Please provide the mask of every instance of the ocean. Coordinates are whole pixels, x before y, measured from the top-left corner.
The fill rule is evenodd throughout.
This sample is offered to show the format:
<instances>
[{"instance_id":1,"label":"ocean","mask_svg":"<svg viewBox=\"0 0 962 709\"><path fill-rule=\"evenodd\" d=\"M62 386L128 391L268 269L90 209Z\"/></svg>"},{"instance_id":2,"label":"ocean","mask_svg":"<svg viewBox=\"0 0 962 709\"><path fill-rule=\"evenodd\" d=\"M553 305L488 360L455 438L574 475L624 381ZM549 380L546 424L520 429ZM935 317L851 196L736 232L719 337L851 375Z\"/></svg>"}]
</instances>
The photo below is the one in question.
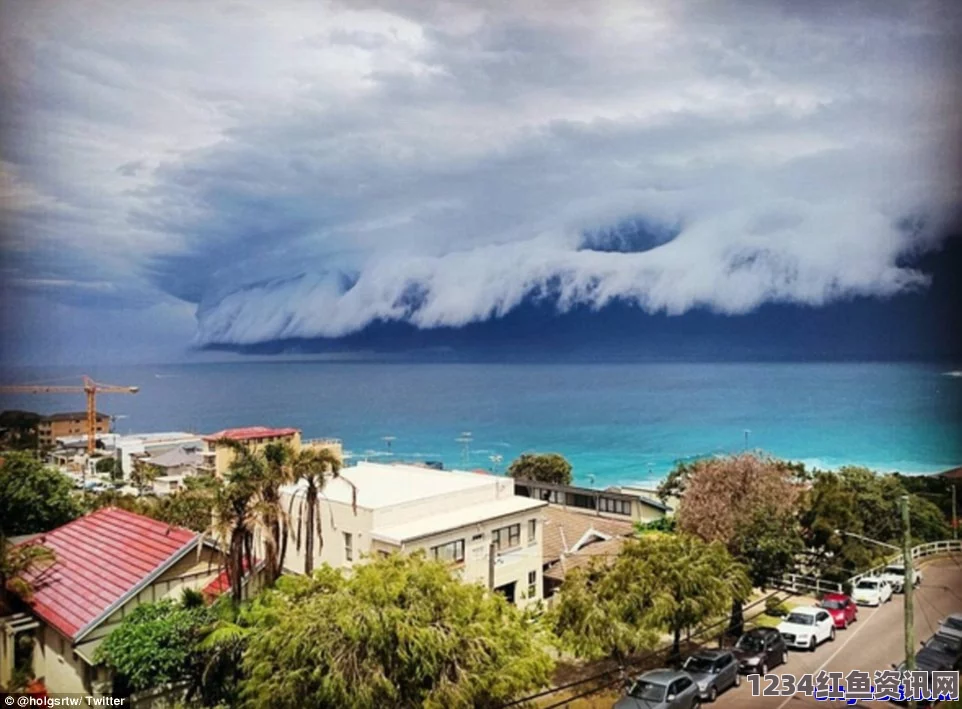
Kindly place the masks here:
<instances>
[{"instance_id":1,"label":"ocean","mask_svg":"<svg viewBox=\"0 0 962 709\"><path fill-rule=\"evenodd\" d=\"M526 451L559 452L572 461L576 483L596 486L660 480L678 460L757 449L822 468L858 463L885 471L932 473L962 464L962 377L949 375L945 366L914 363L457 363L377 361L243 361L239 362L104 367L87 372L99 381L141 387L137 395L101 395L98 408L116 417L114 427L118 433L184 430L205 433L228 427L259 425L300 427L306 438L337 436L355 459L439 460L447 467L503 471L513 458ZM82 395L4 395L0 406L45 412L83 409ZM63 367L6 369L5 383L63 380L82 373Z\"/></svg>"}]
</instances>

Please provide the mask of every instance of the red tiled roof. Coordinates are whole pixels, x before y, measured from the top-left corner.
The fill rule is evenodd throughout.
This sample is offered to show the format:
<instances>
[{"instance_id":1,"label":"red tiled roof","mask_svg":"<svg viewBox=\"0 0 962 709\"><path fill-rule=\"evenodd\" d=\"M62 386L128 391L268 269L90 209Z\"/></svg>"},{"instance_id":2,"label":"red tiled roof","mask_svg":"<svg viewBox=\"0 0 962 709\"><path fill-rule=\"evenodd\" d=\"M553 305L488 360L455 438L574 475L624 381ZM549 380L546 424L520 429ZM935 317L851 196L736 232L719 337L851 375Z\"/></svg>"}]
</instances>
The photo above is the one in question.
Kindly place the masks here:
<instances>
[{"instance_id":1,"label":"red tiled roof","mask_svg":"<svg viewBox=\"0 0 962 709\"><path fill-rule=\"evenodd\" d=\"M252 427L247 427L228 429L204 436L204 440L209 441L215 441L226 438L237 441L253 440L271 437L288 436L298 433L300 429L292 428L272 428L260 426L254 426Z\"/></svg>"},{"instance_id":2,"label":"red tiled roof","mask_svg":"<svg viewBox=\"0 0 962 709\"><path fill-rule=\"evenodd\" d=\"M211 600L230 590L230 583L227 569L225 568L206 586L202 589L202 593ZM242 564L244 577L241 583L246 583L250 577L248 564L245 560ZM255 558L254 561L255 569L262 567L262 562Z\"/></svg>"},{"instance_id":3,"label":"red tiled roof","mask_svg":"<svg viewBox=\"0 0 962 709\"><path fill-rule=\"evenodd\" d=\"M75 639L81 631L113 609L117 603L148 583L171 563L196 544L199 536L194 532L116 508L104 508L44 534L28 543L39 543L53 550L58 558L53 565L30 575L34 590L31 606L38 616L70 638Z\"/></svg>"}]
</instances>

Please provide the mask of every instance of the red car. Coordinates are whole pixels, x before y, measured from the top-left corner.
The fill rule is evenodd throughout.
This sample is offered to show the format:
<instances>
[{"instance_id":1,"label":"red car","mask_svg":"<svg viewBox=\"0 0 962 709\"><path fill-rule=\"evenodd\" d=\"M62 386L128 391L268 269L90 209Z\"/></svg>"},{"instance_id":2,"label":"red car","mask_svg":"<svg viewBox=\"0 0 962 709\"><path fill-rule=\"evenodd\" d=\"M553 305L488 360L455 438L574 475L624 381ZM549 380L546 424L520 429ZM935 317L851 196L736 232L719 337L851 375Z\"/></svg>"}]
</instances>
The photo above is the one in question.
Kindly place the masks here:
<instances>
[{"instance_id":1,"label":"red car","mask_svg":"<svg viewBox=\"0 0 962 709\"><path fill-rule=\"evenodd\" d=\"M849 624L857 620L858 607L847 594L829 593L825 594L819 605L823 608L827 610L832 617L836 628L843 629L847 628Z\"/></svg>"}]
</instances>

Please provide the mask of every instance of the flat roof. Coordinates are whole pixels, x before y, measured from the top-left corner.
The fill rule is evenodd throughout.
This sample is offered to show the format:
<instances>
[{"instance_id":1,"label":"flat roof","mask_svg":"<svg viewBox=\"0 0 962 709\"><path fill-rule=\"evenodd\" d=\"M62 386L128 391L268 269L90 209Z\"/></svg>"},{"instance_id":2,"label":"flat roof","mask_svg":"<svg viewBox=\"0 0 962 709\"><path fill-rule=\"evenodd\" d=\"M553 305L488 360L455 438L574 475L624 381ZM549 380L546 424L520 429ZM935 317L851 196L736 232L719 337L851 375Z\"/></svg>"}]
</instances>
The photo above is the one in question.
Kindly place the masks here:
<instances>
[{"instance_id":1,"label":"flat roof","mask_svg":"<svg viewBox=\"0 0 962 709\"><path fill-rule=\"evenodd\" d=\"M354 466L341 469L339 478L329 479L322 494L325 499L351 505L354 491L348 481L355 486L357 497L356 506L371 510L388 507L473 489L495 488L500 481L503 485L506 479L493 476L483 476L463 471L442 471L410 465L389 465L366 462L360 462ZM304 483L300 481L299 486L303 487Z\"/></svg>"},{"instance_id":2,"label":"flat roof","mask_svg":"<svg viewBox=\"0 0 962 709\"><path fill-rule=\"evenodd\" d=\"M547 506L546 502L519 496L512 496L501 499L472 505L454 511L426 517L407 523L376 528L371 531L371 536L376 539L391 543L398 544L476 524L489 520L511 515Z\"/></svg>"},{"instance_id":3,"label":"flat roof","mask_svg":"<svg viewBox=\"0 0 962 709\"><path fill-rule=\"evenodd\" d=\"M261 426L246 427L226 429L210 434L204 436L205 441L215 442L221 439L228 439L236 441L257 440L267 438L293 436L301 431L296 428L287 427L283 428L273 428Z\"/></svg>"}]
</instances>

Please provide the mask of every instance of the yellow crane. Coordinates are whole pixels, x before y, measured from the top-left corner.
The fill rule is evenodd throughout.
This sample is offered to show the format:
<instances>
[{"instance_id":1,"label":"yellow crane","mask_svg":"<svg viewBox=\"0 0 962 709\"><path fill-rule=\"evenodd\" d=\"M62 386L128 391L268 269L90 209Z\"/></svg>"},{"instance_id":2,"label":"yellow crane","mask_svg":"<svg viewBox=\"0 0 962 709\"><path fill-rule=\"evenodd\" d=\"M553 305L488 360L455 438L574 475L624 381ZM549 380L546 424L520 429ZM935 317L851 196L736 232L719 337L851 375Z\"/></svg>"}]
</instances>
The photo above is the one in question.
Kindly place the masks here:
<instances>
[{"instance_id":1,"label":"yellow crane","mask_svg":"<svg viewBox=\"0 0 962 709\"><path fill-rule=\"evenodd\" d=\"M47 393L51 394L74 393L86 393L87 439L87 452L89 456L95 452L96 438L96 424L97 418L96 397L98 393L113 393L134 394L139 391L139 387L133 386L110 385L96 382L91 377L83 375L83 386L69 385L45 385L41 384L25 385L12 385L0 386L0 393L9 394L36 394Z\"/></svg>"}]
</instances>

